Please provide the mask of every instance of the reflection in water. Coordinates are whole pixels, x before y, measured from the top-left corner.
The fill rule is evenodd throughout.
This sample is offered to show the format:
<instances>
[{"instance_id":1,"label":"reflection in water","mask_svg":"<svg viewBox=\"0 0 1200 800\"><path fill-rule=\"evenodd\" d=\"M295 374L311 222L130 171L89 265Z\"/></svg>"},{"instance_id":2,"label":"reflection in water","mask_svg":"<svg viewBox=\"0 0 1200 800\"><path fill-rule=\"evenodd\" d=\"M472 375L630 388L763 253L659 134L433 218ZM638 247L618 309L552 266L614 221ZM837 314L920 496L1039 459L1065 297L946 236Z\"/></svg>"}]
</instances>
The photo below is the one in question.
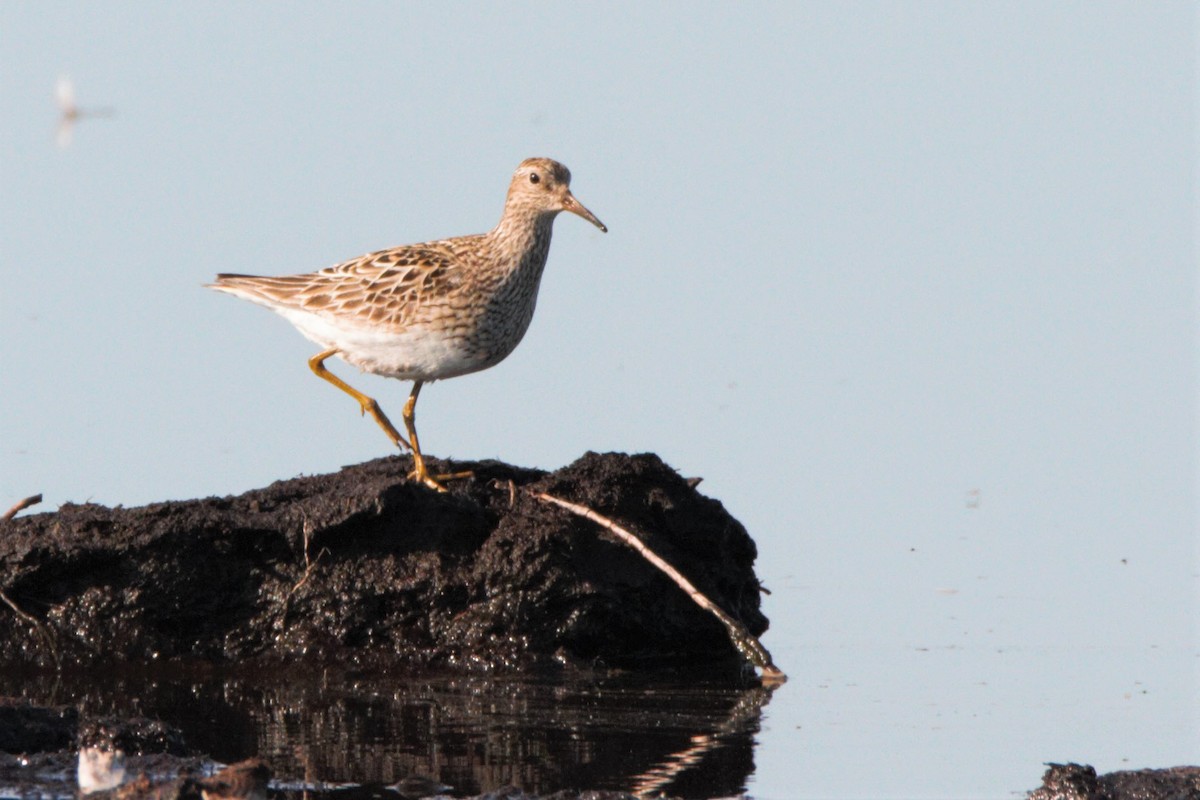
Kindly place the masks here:
<instances>
[{"instance_id":1,"label":"reflection in water","mask_svg":"<svg viewBox=\"0 0 1200 800\"><path fill-rule=\"evenodd\" d=\"M101 686L94 675L74 679L42 676L6 684L34 703L78 705L87 714L148 715L180 728L188 745L226 763L257 755L268 761L277 784L331 785L349 782L392 785L412 775L426 776L454 787L454 795L475 794L511 784L538 795L565 789L609 789L700 798L741 794L753 769L753 739L771 691L757 687L739 689L698 679L648 682L627 675L565 680L447 676L430 677L366 676L329 672L315 677L199 674L167 679L162 675L117 674Z\"/></svg>"}]
</instances>

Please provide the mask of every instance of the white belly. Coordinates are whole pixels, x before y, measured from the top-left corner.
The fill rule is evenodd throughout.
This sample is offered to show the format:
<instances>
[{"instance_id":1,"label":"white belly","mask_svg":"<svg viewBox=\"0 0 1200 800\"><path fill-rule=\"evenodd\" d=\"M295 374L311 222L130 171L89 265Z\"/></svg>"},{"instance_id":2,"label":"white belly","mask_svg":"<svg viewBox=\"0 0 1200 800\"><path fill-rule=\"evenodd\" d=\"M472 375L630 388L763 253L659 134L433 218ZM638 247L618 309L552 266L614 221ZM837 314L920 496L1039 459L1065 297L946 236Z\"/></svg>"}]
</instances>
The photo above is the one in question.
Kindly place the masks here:
<instances>
[{"instance_id":1,"label":"white belly","mask_svg":"<svg viewBox=\"0 0 1200 800\"><path fill-rule=\"evenodd\" d=\"M499 358L489 360L486 354L471 346L466 336L449 336L440 331L419 328L398 332L391 332L372 327L335 324L328 317L297 309L274 308L286 318L307 338L326 349L337 349L344 360L366 372L406 380L432 381L477 371L498 362Z\"/></svg>"}]
</instances>

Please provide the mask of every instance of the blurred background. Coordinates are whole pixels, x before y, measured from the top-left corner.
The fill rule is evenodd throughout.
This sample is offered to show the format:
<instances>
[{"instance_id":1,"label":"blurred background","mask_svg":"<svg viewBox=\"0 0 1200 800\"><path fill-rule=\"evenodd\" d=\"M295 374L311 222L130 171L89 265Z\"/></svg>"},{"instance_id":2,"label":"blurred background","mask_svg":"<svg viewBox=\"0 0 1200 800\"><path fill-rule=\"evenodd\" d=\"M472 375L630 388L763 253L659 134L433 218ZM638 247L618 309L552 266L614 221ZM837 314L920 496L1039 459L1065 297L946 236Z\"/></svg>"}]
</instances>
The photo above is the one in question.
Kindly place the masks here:
<instances>
[{"instance_id":1,"label":"blurred background","mask_svg":"<svg viewBox=\"0 0 1200 800\"><path fill-rule=\"evenodd\" d=\"M1044 761L1082 760L1104 770L1198 762L1196 368L1197 7L1190 3L539 4L0 3L0 508L40 491L45 512L67 501L126 505L226 494L389 454L388 441L349 399L308 372L314 347L275 314L202 288L217 272L304 273L382 247L489 230L499 218L510 173L527 156L553 156L572 168L574 193L610 227L606 236L576 217L560 216L533 326L516 352L496 368L425 388L419 426L429 454L556 469L589 450L654 451L723 502L757 540L771 628L764 640L791 679L766 709L751 796L1005 796L1036 785ZM330 365L396 417L409 386ZM66 119L55 93L68 75L78 116Z\"/></svg>"}]
</instances>

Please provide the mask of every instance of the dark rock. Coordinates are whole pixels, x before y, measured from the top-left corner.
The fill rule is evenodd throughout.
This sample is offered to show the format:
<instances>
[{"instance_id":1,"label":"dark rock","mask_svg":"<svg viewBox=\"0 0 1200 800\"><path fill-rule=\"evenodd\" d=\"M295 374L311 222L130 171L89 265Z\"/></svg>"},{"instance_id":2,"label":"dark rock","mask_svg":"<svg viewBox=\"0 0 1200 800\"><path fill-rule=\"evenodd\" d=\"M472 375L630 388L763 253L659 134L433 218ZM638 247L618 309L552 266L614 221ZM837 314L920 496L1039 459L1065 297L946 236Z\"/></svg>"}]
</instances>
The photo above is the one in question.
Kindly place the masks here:
<instances>
[{"instance_id":1,"label":"dark rock","mask_svg":"<svg viewBox=\"0 0 1200 800\"><path fill-rule=\"evenodd\" d=\"M431 464L434 471L474 470L474 479L452 482L444 495L406 481L408 458L379 459L330 474L283 481L236 497L160 503L129 509L67 504L56 512L19 517L0 526L0 668L164 661L223 663L345 664L468 669L522 669L570 664L626 668L707 665L719 672L741 675L742 663L721 625L637 554L592 523L530 497L526 490L544 491L587 506L629 528L756 636L766 630L753 565L757 550L745 530L719 503L702 495L654 455L589 454L551 475L496 462Z\"/></svg>"},{"instance_id":2,"label":"dark rock","mask_svg":"<svg viewBox=\"0 0 1200 800\"><path fill-rule=\"evenodd\" d=\"M1043 777L1043 785L1029 794L1030 800L1200 800L1200 767L1186 766L1158 769L1119 771L1098 776L1093 767L1074 763L1060 764L1051 763Z\"/></svg>"}]
</instances>

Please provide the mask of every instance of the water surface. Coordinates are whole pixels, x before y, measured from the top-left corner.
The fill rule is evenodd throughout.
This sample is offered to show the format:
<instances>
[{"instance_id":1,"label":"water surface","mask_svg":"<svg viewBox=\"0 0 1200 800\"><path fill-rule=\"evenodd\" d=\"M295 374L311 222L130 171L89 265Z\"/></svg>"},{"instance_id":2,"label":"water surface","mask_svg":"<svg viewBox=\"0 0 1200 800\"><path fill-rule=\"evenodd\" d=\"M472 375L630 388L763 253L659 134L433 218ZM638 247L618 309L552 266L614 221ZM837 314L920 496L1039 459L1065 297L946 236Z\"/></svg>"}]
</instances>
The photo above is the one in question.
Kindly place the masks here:
<instances>
[{"instance_id":1,"label":"water surface","mask_svg":"<svg viewBox=\"0 0 1200 800\"><path fill-rule=\"evenodd\" d=\"M320 674L162 675L120 671L103 676L36 677L23 682L22 695L37 703L76 704L92 714L147 715L180 727L188 744L223 764L258 755L268 760L276 783L332 788L349 783L391 785L415 773L452 786L456 795L473 795L511 785L535 795L565 789L607 789L695 798L741 795L753 770L754 739L770 691L755 687L739 689L698 679L644 679L625 675L577 677L567 680L517 678L378 676L328 672Z\"/></svg>"}]
</instances>

